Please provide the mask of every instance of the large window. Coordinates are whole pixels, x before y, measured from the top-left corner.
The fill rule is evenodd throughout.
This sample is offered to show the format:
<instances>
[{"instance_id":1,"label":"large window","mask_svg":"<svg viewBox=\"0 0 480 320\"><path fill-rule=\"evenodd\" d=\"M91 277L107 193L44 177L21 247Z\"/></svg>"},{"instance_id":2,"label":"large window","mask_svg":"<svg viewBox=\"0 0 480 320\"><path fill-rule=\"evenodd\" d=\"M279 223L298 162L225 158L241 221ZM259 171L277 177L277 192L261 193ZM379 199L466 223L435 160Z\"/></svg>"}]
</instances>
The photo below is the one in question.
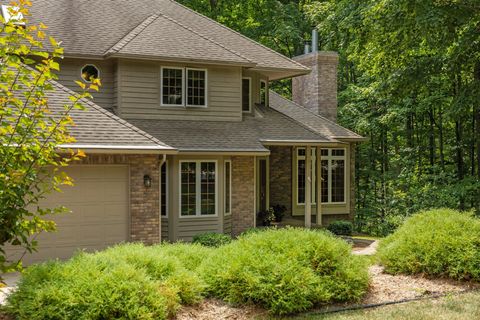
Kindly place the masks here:
<instances>
[{"instance_id":1,"label":"large window","mask_svg":"<svg viewBox=\"0 0 480 320\"><path fill-rule=\"evenodd\" d=\"M226 162L225 160L224 172L225 192L225 200L224 202L225 206L225 210L224 208L225 215L230 215L231 213L231 199L232 195L231 188L231 161L227 160Z\"/></svg>"},{"instance_id":2,"label":"large window","mask_svg":"<svg viewBox=\"0 0 480 320\"><path fill-rule=\"evenodd\" d=\"M306 170L306 166L305 168L306 160L306 148L298 148L297 151L297 204L305 204L305 192ZM316 152L316 148L311 148L311 178L312 182L311 189L311 198L312 204L316 204Z\"/></svg>"},{"instance_id":3,"label":"large window","mask_svg":"<svg viewBox=\"0 0 480 320\"><path fill-rule=\"evenodd\" d=\"M201 216L216 215L216 195L217 191L216 170L216 162L212 161L182 161L180 164L180 200L181 216Z\"/></svg>"},{"instance_id":4,"label":"large window","mask_svg":"<svg viewBox=\"0 0 480 320\"><path fill-rule=\"evenodd\" d=\"M346 185L345 181L346 175L346 158L345 149L321 149L322 189L322 203L345 203L345 195Z\"/></svg>"},{"instance_id":5,"label":"large window","mask_svg":"<svg viewBox=\"0 0 480 320\"><path fill-rule=\"evenodd\" d=\"M242 81L242 111L245 112L250 112L251 110L251 78L243 78Z\"/></svg>"},{"instance_id":6,"label":"large window","mask_svg":"<svg viewBox=\"0 0 480 320\"><path fill-rule=\"evenodd\" d=\"M161 167L161 176L160 180L161 186L161 216L163 217L167 217L167 209L168 205L167 200L167 162L165 162Z\"/></svg>"},{"instance_id":7,"label":"large window","mask_svg":"<svg viewBox=\"0 0 480 320\"><path fill-rule=\"evenodd\" d=\"M163 106L176 106L199 107L207 105L207 71L203 69L184 68L162 67L161 72L161 102Z\"/></svg>"}]
</instances>

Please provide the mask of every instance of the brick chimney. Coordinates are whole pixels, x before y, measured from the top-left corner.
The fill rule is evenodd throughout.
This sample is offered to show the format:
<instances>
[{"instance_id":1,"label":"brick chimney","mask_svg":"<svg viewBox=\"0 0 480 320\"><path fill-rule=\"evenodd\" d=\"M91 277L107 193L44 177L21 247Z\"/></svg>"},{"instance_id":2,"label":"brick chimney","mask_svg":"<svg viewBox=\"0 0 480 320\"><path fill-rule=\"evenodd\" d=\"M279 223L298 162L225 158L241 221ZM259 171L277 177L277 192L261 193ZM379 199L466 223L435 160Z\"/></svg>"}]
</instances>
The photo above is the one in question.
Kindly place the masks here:
<instances>
[{"instance_id":1,"label":"brick chimney","mask_svg":"<svg viewBox=\"0 0 480 320\"><path fill-rule=\"evenodd\" d=\"M339 58L337 52L321 51L317 51L315 45L316 44L312 44L312 52L292 58L296 61L306 66L312 70L310 74L303 76L293 78L292 87L293 101L301 105L315 113L323 116L335 122L337 117L337 69Z\"/></svg>"}]
</instances>

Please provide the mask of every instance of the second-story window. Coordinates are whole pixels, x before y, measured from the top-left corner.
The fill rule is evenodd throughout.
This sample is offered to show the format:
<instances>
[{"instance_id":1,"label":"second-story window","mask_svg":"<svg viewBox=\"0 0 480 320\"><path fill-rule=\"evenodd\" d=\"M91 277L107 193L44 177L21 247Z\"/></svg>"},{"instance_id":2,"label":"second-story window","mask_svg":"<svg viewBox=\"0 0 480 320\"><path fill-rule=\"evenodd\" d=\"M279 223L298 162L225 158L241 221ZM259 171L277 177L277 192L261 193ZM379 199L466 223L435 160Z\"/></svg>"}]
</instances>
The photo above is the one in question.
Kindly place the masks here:
<instances>
[{"instance_id":1,"label":"second-story window","mask_svg":"<svg viewBox=\"0 0 480 320\"><path fill-rule=\"evenodd\" d=\"M162 67L161 72L161 104L164 106L176 106L199 107L203 107L207 105L207 71L203 69L166 67Z\"/></svg>"},{"instance_id":2,"label":"second-story window","mask_svg":"<svg viewBox=\"0 0 480 320\"><path fill-rule=\"evenodd\" d=\"M245 112L250 112L251 110L251 78L243 78L242 81L242 111Z\"/></svg>"}]
</instances>

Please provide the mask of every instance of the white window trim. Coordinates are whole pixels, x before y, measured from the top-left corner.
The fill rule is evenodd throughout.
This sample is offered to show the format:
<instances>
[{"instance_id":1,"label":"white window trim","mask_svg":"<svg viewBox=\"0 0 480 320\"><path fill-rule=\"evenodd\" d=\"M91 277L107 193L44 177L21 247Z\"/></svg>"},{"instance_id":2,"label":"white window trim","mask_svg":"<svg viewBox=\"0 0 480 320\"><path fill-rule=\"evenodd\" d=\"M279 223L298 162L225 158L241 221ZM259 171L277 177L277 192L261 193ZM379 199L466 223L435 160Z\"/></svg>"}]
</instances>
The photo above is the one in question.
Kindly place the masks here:
<instances>
[{"instance_id":1,"label":"white window trim","mask_svg":"<svg viewBox=\"0 0 480 320\"><path fill-rule=\"evenodd\" d=\"M185 107L185 78L185 68L180 67L176 67L162 66L160 69L160 105L163 107ZM182 103L180 104L164 104L163 101L163 70L165 69L169 69L182 70Z\"/></svg>"},{"instance_id":2,"label":"white window trim","mask_svg":"<svg viewBox=\"0 0 480 320\"><path fill-rule=\"evenodd\" d=\"M100 68L96 65L92 63L85 63L80 69L80 79L81 79L86 83L92 83L92 82L85 79L84 79L82 71L85 67L90 65L96 68L98 72L98 78L96 79L100 79L101 77L101 72Z\"/></svg>"},{"instance_id":3,"label":"white window trim","mask_svg":"<svg viewBox=\"0 0 480 320\"><path fill-rule=\"evenodd\" d=\"M229 205L228 212L224 212L224 215L227 216L231 216L232 210L232 161L230 160L225 160L224 163L224 180L226 183L226 173L227 173L225 169L226 165L226 163L229 163L229 183L230 187L229 191L230 191L228 195L227 196L226 192L225 183L224 186L224 195L225 199L228 197L230 201L229 200ZM225 204L224 206L224 211L225 209Z\"/></svg>"},{"instance_id":4,"label":"white window trim","mask_svg":"<svg viewBox=\"0 0 480 320\"><path fill-rule=\"evenodd\" d=\"M216 160L207 159L205 160L179 160L179 170L178 174L179 180L179 219L194 219L209 218L218 217L218 161ZM189 163L192 162L196 163L196 215L186 216L188 215L182 215L182 211L181 207L182 203L181 180L181 173L182 163ZM215 163L215 215L201 215L201 195L200 170L198 170L200 166L204 162Z\"/></svg>"},{"instance_id":5,"label":"white window trim","mask_svg":"<svg viewBox=\"0 0 480 320\"><path fill-rule=\"evenodd\" d=\"M165 183L166 186L165 191L165 202L166 216L162 215L161 209L161 205L160 208L160 215L162 219L168 219L169 210L169 196L168 185L169 181L168 168L168 161L166 161L164 162L165 168L165 172L166 176ZM161 189L162 168L160 166L160 181L159 183ZM160 193L160 202L161 200L161 192ZM162 189L160 190L163 191Z\"/></svg>"},{"instance_id":6,"label":"white window trim","mask_svg":"<svg viewBox=\"0 0 480 320\"><path fill-rule=\"evenodd\" d=\"M268 84L266 80L260 80L260 86L259 90L260 96L260 103L262 99L262 93L261 91L262 87L262 83L266 84L265 85L265 106L267 106L269 105L268 100Z\"/></svg>"},{"instance_id":7,"label":"white window trim","mask_svg":"<svg viewBox=\"0 0 480 320\"><path fill-rule=\"evenodd\" d=\"M242 91L242 112L245 113L251 113L252 111L252 78L250 77L242 77L242 87L241 85ZM246 80L244 79L249 80L249 110L247 111L243 110L243 80Z\"/></svg>"},{"instance_id":8,"label":"white window trim","mask_svg":"<svg viewBox=\"0 0 480 320\"><path fill-rule=\"evenodd\" d=\"M313 195L315 195L315 200L317 197L316 191L317 177L316 166L317 148L312 146L311 150L316 152L312 152L311 160L312 162L312 168L311 172L312 178L315 177L315 179L312 179L312 183L311 188L312 195L311 199L313 199ZM298 187L298 160L305 160L306 162L306 156L298 156L298 150L305 150L306 152L306 148L302 147L298 147L300 148L296 148L296 163L295 167L296 181L296 186L297 190L296 195L296 199L297 205L305 205L305 203L298 202L298 194L299 196ZM311 203L312 205L316 205L316 201L312 201Z\"/></svg>"},{"instance_id":9,"label":"white window trim","mask_svg":"<svg viewBox=\"0 0 480 320\"><path fill-rule=\"evenodd\" d=\"M328 160L328 202L321 202L322 204L333 205L345 205L347 202L347 152L346 148L320 148L322 149L328 150L328 156L321 155L321 161ZM344 167L344 202L331 202L332 194L332 172L331 168L332 164L332 160L345 160ZM332 156L332 149L339 150L344 150L344 156Z\"/></svg>"},{"instance_id":10,"label":"white window trim","mask_svg":"<svg viewBox=\"0 0 480 320\"><path fill-rule=\"evenodd\" d=\"M184 93L185 99L184 104L185 102L186 107L199 108L207 108L208 104L208 71L207 69L197 68L185 68L184 77L185 77L184 82L185 91ZM200 71L204 71L205 73L205 104L203 105L189 105L188 102L188 72L189 70Z\"/></svg>"}]
</instances>

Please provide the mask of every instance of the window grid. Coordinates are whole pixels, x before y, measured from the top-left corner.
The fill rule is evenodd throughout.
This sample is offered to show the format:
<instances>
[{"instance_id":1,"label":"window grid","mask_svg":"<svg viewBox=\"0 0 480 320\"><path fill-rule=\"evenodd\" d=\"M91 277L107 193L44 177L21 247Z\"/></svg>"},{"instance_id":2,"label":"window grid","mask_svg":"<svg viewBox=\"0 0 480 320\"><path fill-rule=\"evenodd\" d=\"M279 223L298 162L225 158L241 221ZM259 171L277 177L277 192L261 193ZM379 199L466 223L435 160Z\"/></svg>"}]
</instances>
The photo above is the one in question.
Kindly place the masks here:
<instances>
[{"instance_id":1,"label":"window grid","mask_svg":"<svg viewBox=\"0 0 480 320\"><path fill-rule=\"evenodd\" d=\"M187 69L187 106L206 106L206 70L191 69Z\"/></svg>"},{"instance_id":2,"label":"window grid","mask_svg":"<svg viewBox=\"0 0 480 320\"><path fill-rule=\"evenodd\" d=\"M217 191L216 170L216 161L180 161L180 209L180 217L188 217L211 216L217 214L216 204L217 200L216 195Z\"/></svg>"},{"instance_id":3,"label":"window grid","mask_svg":"<svg viewBox=\"0 0 480 320\"><path fill-rule=\"evenodd\" d=\"M214 215L216 211L215 204L215 163L209 162L202 162L201 165L201 215Z\"/></svg>"},{"instance_id":4,"label":"window grid","mask_svg":"<svg viewBox=\"0 0 480 320\"><path fill-rule=\"evenodd\" d=\"M183 69L177 68L162 68L162 104L165 105L179 106L183 105L183 85L184 87L183 78L184 73Z\"/></svg>"},{"instance_id":5,"label":"window grid","mask_svg":"<svg viewBox=\"0 0 480 320\"><path fill-rule=\"evenodd\" d=\"M322 159L321 157L322 179L322 203L345 203L346 183L345 181L346 177L346 154L345 149L322 149L321 151Z\"/></svg>"},{"instance_id":6,"label":"window grid","mask_svg":"<svg viewBox=\"0 0 480 320\"><path fill-rule=\"evenodd\" d=\"M181 165L181 216L195 216L196 214L196 166L196 162L182 162Z\"/></svg>"}]
</instances>

